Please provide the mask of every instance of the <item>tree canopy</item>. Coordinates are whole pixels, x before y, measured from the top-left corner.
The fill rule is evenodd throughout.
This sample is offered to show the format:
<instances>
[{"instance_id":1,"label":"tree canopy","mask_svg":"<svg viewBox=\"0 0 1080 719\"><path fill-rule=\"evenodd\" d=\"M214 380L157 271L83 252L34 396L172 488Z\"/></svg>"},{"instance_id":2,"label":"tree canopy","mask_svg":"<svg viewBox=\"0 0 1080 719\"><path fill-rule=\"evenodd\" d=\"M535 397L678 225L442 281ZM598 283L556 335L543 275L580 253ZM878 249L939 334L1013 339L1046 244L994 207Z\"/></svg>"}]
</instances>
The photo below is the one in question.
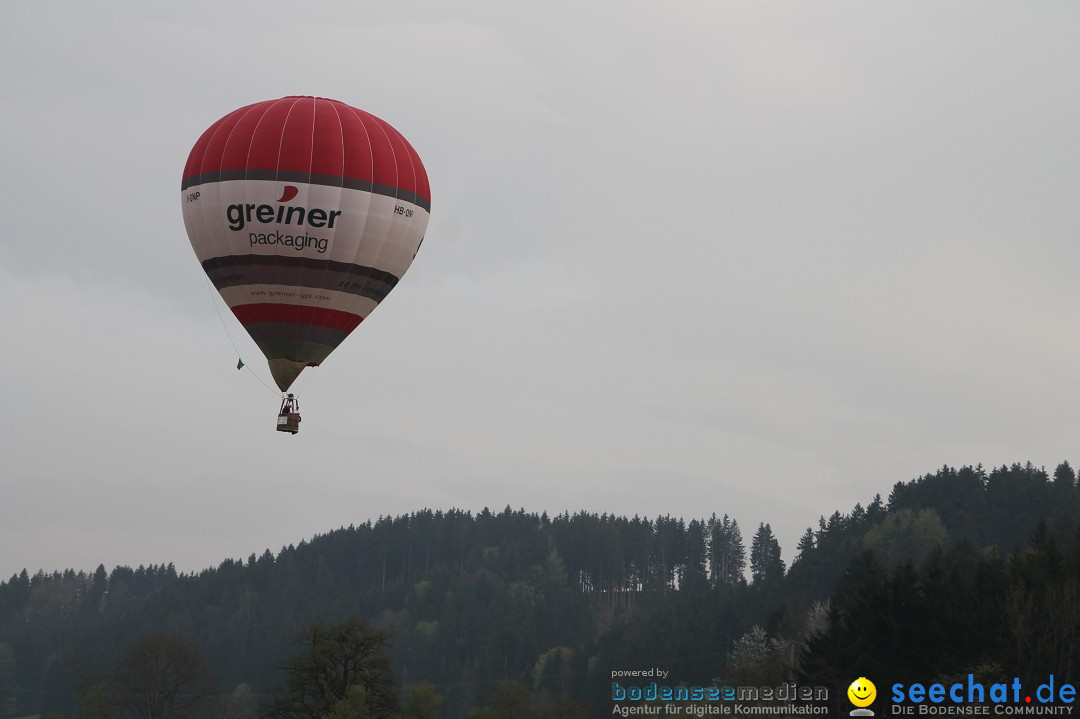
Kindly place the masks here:
<instances>
[{"instance_id":1,"label":"tree canopy","mask_svg":"<svg viewBox=\"0 0 1080 719\"><path fill-rule=\"evenodd\" d=\"M564 512L553 516L516 510L470 512L424 510L337 529L282 549L225 561L200 573L180 574L171 564L16 574L0 585L0 717L113 711L123 657L130 647L153 635L181 638L199 651L218 686L215 705L229 716L256 719L256 697L274 694L262 707L283 717L307 717L312 712L463 716L523 697L541 714L556 706L556 716L599 715L598 690L613 669L662 663L677 681L704 685L720 677L824 676L853 668L888 645L892 669L913 675L971 664L1015 673L1059 667L1054 676L1071 678L1080 664L1072 606L1080 606L1075 530L1080 514L1075 470L1065 462L1052 471L1020 463L988 470L980 466L943 469L894 486L890 493L819 518L802 534L788 567L772 524L760 522L747 553L738 521L722 511L703 519ZM324 685L303 683L323 660L349 678ZM334 664L359 652L368 662ZM335 635L352 617L364 625Z\"/></svg>"},{"instance_id":2,"label":"tree canopy","mask_svg":"<svg viewBox=\"0 0 1080 719\"><path fill-rule=\"evenodd\" d=\"M272 690L262 715L268 719L322 719L337 715L354 717L369 716L373 719L390 718L399 706L390 658L385 653L389 645L390 635L354 618L337 624L328 624L317 618L297 638L296 643L304 649L287 661L283 667L286 677L285 684Z\"/></svg>"}]
</instances>

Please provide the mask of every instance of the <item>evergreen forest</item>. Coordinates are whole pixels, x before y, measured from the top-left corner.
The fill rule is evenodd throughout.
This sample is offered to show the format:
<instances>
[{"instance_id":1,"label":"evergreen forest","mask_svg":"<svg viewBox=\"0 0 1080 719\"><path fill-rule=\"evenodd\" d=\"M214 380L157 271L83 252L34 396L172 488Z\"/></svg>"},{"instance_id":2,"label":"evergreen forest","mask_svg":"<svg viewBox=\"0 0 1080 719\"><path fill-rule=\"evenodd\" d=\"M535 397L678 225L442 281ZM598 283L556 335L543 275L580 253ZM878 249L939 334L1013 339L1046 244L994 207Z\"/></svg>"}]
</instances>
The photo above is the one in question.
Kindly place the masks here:
<instances>
[{"instance_id":1,"label":"evergreen forest","mask_svg":"<svg viewBox=\"0 0 1080 719\"><path fill-rule=\"evenodd\" d=\"M185 575L171 564L16 574L0 584L0 718L218 716L244 718L310 716L435 717L590 717L611 715L612 671L663 668L671 684L776 686L788 681L844 689L856 676L888 677L890 682L926 682L976 673L987 680L1054 675L1059 682L1080 683L1080 496L1074 469L1065 461L1051 471L1031 465L943 467L815 522L796 545L783 551L769 523L746 527L723 512L695 518L622 516L581 512L550 516L507 507L499 511L418 511L337 529L288 546ZM369 682L361 692L344 694L336 710L289 706L287 693L317 661L338 661L317 654L329 639L367 653L368 661L350 669ZM136 679L164 655L192 679L164 710L135 708ZM214 702L195 709L180 706L196 687Z\"/></svg>"}]
</instances>

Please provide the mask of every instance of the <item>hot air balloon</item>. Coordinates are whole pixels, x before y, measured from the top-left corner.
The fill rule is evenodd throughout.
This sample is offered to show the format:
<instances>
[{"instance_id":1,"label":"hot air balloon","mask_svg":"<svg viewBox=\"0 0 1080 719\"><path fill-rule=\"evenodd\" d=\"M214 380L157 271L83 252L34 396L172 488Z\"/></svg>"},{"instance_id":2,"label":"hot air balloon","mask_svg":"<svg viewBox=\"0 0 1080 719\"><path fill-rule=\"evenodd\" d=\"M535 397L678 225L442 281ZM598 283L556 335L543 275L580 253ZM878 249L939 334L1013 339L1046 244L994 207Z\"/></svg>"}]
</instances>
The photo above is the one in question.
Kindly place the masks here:
<instances>
[{"instance_id":1,"label":"hot air balloon","mask_svg":"<svg viewBox=\"0 0 1080 719\"><path fill-rule=\"evenodd\" d=\"M294 96L256 103L231 112L210 126L195 143L183 171L181 200L186 230L196 255L212 284L267 358L272 376L283 394L306 367L318 366L357 327L397 284L410 265L424 237L430 212L430 192L426 172L414 148L388 122L334 99ZM284 396L277 429L295 434L300 420L294 397Z\"/></svg>"}]
</instances>

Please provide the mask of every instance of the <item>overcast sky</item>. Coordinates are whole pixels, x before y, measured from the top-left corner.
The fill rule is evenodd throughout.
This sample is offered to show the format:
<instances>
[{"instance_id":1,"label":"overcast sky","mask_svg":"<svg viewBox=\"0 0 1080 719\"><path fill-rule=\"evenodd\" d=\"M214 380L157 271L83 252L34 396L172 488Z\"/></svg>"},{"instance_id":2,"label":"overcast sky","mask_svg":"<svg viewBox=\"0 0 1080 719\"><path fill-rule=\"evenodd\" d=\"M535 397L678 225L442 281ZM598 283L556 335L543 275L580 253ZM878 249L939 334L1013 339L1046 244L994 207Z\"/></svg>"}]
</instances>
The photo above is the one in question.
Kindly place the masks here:
<instances>
[{"instance_id":1,"label":"overcast sky","mask_svg":"<svg viewBox=\"0 0 1080 719\"><path fill-rule=\"evenodd\" d=\"M15 572L174 562L181 571L197 570L355 523L427 507L708 517L728 513L740 522L747 544L759 522L771 522L789 563L799 534L818 519L944 465L1076 462L1080 427L1080 81L1080 6L1074 2L605 1L77 2L0 0L0 333L4 370L0 375L0 579ZM261 354L210 287L191 249L181 217L180 176L189 151L206 126L240 106L295 93L335 98L381 116L408 137L426 164L432 187L431 220L423 247L398 288L329 359L298 382L304 420L297 437L273 431L279 398ZM254 372L237 371L233 342Z\"/></svg>"}]
</instances>

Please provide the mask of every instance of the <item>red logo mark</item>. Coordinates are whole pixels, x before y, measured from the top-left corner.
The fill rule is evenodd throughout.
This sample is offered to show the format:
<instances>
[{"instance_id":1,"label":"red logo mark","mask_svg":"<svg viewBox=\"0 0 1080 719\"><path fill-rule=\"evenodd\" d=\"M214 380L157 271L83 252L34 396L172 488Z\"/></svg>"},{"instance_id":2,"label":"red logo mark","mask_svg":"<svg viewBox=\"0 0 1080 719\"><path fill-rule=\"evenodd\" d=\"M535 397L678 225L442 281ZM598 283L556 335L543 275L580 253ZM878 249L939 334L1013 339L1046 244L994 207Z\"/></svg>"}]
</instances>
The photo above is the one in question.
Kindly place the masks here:
<instances>
[{"instance_id":1,"label":"red logo mark","mask_svg":"<svg viewBox=\"0 0 1080 719\"><path fill-rule=\"evenodd\" d=\"M298 193L298 188L290 185L286 185L283 190L283 193L281 197L277 202L287 202L295 198Z\"/></svg>"}]
</instances>

